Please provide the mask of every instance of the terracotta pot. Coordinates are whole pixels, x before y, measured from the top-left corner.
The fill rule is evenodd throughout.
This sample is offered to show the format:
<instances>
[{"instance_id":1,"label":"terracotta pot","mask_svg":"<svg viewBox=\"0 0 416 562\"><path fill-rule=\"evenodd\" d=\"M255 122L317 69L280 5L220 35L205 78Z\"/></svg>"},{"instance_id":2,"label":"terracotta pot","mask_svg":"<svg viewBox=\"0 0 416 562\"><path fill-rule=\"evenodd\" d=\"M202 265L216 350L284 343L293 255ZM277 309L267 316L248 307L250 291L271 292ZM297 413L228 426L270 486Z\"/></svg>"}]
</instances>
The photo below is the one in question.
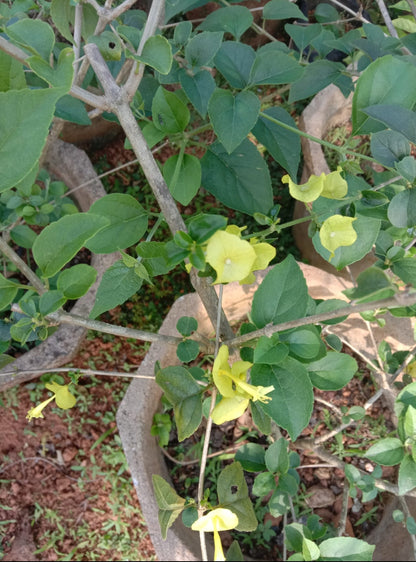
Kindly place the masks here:
<instances>
[{"instance_id":1,"label":"terracotta pot","mask_svg":"<svg viewBox=\"0 0 416 562\"><path fill-rule=\"evenodd\" d=\"M81 211L88 211L92 203L106 194L104 189L86 153L70 144L57 140L49 147L44 161L44 165L52 177L61 180L71 189L88 182L86 186L73 192L72 196ZM0 371L0 373L9 371L13 368L18 370L33 369L35 365L39 370L59 367L66 364L75 357L87 332L85 328L67 325L62 325L49 337L39 345L24 354ZM75 303L71 311L73 313L88 317L93 307L97 290L103 274L118 258L118 254L114 253L106 255L92 255L91 264L98 272L96 281L89 291ZM21 383L37 378L40 374L29 373L17 375L4 375L0 377L0 390L5 390Z\"/></svg>"}]
</instances>

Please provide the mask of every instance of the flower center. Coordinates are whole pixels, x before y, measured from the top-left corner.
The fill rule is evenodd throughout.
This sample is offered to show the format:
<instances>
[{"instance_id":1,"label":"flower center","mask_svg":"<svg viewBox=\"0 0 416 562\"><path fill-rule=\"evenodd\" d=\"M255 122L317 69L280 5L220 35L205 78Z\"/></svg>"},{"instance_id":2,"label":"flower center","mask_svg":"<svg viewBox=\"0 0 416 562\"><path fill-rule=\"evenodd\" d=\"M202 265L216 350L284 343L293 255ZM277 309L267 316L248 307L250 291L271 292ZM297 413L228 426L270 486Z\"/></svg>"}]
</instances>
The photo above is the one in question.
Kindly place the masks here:
<instances>
[{"instance_id":1,"label":"flower center","mask_svg":"<svg viewBox=\"0 0 416 562\"><path fill-rule=\"evenodd\" d=\"M230 265L232 264L232 260L229 258L228 257L225 261L225 265Z\"/></svg>"}]
</instances>

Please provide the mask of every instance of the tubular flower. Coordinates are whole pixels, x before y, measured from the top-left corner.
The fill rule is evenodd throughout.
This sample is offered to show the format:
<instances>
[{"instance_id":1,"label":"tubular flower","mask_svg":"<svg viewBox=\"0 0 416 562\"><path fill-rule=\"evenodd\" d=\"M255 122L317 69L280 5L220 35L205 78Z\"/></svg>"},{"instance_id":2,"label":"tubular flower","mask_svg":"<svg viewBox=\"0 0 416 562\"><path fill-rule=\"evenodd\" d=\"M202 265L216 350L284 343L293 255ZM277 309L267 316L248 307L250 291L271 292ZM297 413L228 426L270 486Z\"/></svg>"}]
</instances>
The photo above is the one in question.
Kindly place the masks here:
<instances>
[{"instance_id":1,"label":"tubular flower","mask_svg":"<svg viewBox=\"0 0 416 562\"><path fill-rule=\"evenodd\" d=\"M51 401L55 399L56 405L62 409L68 409L74 406L76 402L76 398L72 395L68 388L68 385L61 385L55 382L50 383L46 383L45 387L53 392L53 396L36 406L29 410L26 417L30 422L32 418L43 418L43 410Z\"/></svg>"},{"instance_id":2,"label":"tubular flower","mask_svg":"<svg viewBox=\"0 0 416 562\"><path fill-rule=\"evenodd\" d=\"M331 252L330 259L334 258L334 253L336 249L342 246L350 246L357 240L357 234L352 225L355 218L338 215L333 215L333 216L324 221L319 233L320 239L323 246Z\"/></svg>"},{"instance_id":3,"label":"tubular flower","mask_svg":"<svg viewBox=\"0 0 416 562\"><path fill-rule=\"evenodd\" d=\"M222 346L214 362L213 369L213 377L215 385L223 397L221 401L215 406L212 415L213 422L218 425L237 418L244 413L249 404L250 400L255 401L267 402L272 398L266 395L275 389L273 386L265 387L252 385L246 382L246 376L248 369L253 365L246 361L237 361L230 367L228 361L229 351L227 346Z\"/></svg>"},{"instance_id":4,"label":"tubular flower","mask_svg":"<svg viewBox=\"0 0 416 562\"><path fill-rule=\"evenodd\" d=\"M345 179L342 178L341 174L342 168L338 166L337 170L326 175L323 173L319 176L313 175L313 173L305 184L298 185L294 183L288 175L282 176L282 183L289 183L289 191L292 197L303 202L308 203L314 201L320 196L332 199L342 199L347 193L348 189L348 185Z\"/></svg>"},{"instance_id":5,"label":"tubular flower","mask_svg":"<svg viewBox=\"0 0 416 562\"><path fill-rule=\"evenodd\" d=\"M206 261L213 267L217 274L216 283L226 283L234 281L238 281L242 284L251 283L255 280L253 272L259 269L264 269L275 255L275 250L270 244L264 243L259 243L254 239L249 241L241 239L241 232L245 228L241 228L231 225L225 230L218 230L208 241L206 249Z\"/></svg>"},{"instance_id":6,"label":"tubular flower","mask_svg":"<svg viewBox=\"0 0 416 562\"><path fill-rule=\"evenodd\" d=\"M238 523L238 516L230 510L225 508L216 508L200 518L193 523L191 528L196 531L213 532L214 534L214 545L215 549L214 554L214 561L225 561L225 558L219 534L219 531L229 530L237 527Z\"/></svg>"}]
</instances>

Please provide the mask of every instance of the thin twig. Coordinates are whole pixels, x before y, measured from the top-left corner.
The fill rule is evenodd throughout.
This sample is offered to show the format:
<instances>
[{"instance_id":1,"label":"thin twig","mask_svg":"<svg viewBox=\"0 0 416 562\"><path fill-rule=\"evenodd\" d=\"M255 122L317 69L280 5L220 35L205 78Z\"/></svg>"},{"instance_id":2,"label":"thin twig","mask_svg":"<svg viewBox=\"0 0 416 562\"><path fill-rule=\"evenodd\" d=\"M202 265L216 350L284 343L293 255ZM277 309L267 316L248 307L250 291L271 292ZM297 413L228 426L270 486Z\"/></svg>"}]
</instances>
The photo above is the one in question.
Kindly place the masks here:
<instances>
[{"instance_id":1,"label":"thin twig","mask_svg":"<svg viewBox=\"0 0 416 562\"><path fill-rule=\"evenodd\" d=\"M412 13L414 18L416 19L416 7L414 2L412 1L414 0L406 0Z\"/></svg>"},{"instance_id":2,"label":"thin twig","mask_svg":"<svg viewBox=\"0 0 416 562\"><path fill-rule=\"evenodd\" d=\"M76 4L75 9L74 32L74 44L73 48L74 52L74 62L73 66L74 70L74 82L77 83L77 76L79 65L81 49L81 37L83 8L83 4L81 2Z\"/></svg>"},{"instance_id":3,"label":"thin twig","mask_svg":"<svg viewBox=\"0 0 416 562\"><path fill-rule=\"evenodd\" d=\"M175 458L166 451L162 446L161 448L162 453L171 461L181 466L187 466L197 464L199 463L201 459L196 459L185 461L181 461ZM206 458L214 458L226 454L235 453L238 449L240 445L235 445L228 448L217 452L208 454Z\"/></svg>"},{"instance_id":4,"label":"thin twig","mask_svg":"<svg viewBox=\"0 0 416 562\"><path fill-rule=\"evenodd\" d=\"M386 6L384 2L384 0L376 0L378 7L383 18L387 28L389 32L392 37L398 38L398 34L396 29L394 27L390 16Z\"/></svg>"},{"instance_id":5,"label":"thin twig","mask_svg":"<svg viewBox=\"0 0 416 562\"><path fill-rule=\"evenodd\" d=\"M92 369L83 369L75 367L58 367L60 368L40 369L28 369L15 371L13 370L7 372L3 370L0 374L0 376L6 376L26 374L62 373L72 372L81 374L87 376L105 376L120 377L144 379L149 379L154 380L155 376L145 375L141 375L134 373L127 373L116 371L104 371ZM136 364L131 367L137 368Z\"/></svg>"},{"instance_id":6,"label":"thin twig","mask_svg":"<svg viewBox=\"0 0 416 562\"><path fill-rule=\"evenodd\" d=\"M0 234L0 251L13 263L14 263L21 273L24 275L39 294L43 294L46 290L46 288L39 277L33 272L30 268L17 254L5 241Z\"/></svg>"},{"instance_id":7,"label":"thin twig","mask_svg":"<svg viewBox=\"0 0 416 562\"><path fill-rule=\"evenodd\" d=\"M330 402L317 396L314 397L315 401L323 404L334 411L338 417L342 418L344 416L343 415L340 409L336 406Z\"/></svg>"},{"instance_id":8,"label":"thin twig","mask_svg":"<svg viewBox=\"0 0 416 562\"><path fill-rule=\"evenodd\" d=\"M338 531L338 536L341 537L345 533L346 523L348 513L349 493L349 485L345 480L342 498L342 503L339 522Z\"/></svg>"}]
</instances>

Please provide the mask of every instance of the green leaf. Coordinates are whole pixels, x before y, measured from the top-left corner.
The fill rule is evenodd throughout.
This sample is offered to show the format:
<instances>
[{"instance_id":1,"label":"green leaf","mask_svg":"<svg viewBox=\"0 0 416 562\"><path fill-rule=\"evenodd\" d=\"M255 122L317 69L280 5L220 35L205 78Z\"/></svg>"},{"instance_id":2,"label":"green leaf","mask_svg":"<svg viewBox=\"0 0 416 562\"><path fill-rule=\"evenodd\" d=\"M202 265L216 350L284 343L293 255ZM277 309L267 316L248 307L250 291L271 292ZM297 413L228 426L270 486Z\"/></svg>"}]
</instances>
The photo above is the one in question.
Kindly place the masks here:
<instances>
[{"instance_id":1,"label":"green leaf","mask_svg":"<svg viewBox=\"0 0 416 562\"><path fill-rule=\"evenodd\" d=\"M275 52L272 57L267 51L258 53L252 66L249 80L251 85L277 85L291 83L297 80L302 75L303 69L293 57L281 52Z\"/></svg>"},{"instance_id":2,"label":"green leaf","mask_svg":"<svg viewBox=\"0 0 416 562\"><path fill-rule=\"evenodd\" d=\"M268 168L257 149L249 140L245 139L241 144L232 154L228 154L224 147L218 142L211 145L201 161L202 171L202 185L225 205L229 207L251 215L258 211L267 215L273 203L272 187Z\"/></svg>"},{"instance_id":3,"label":"green leaf","mask_svg":"<svg viewBox=\"0 0 416 562\"><path fill-rule=\"evenodd\" d=\"M179 343L177 347L177 356L182 363L188 363L194 360L198 356L199 352L199 346L198 342L191 340L186 340Z\"/></svg>"},{"instance_id":4,"label":"green leaf","mask_svg":"<svg viewBox=\"0 0 416 562\"><path fill-rule=\"evenodd\" d=\"M371 561L375 547L375 545L371 545L362 540L350 537L338 537L336 538L331 538L324 541L320 544L320 552L322 560L340 561Z\"/></svg>"},{"instance_id":5,"label":"green leaf","mask_svg":"<svg viewBox=\"0 0 416 562\"><path fill-rule=\"evenodd\" d=\"M215 81L211 74L206 70L202 70L190 76L184 69L179 74L180 83L185 93L189 100L201 116L201 117L205 118L208 110L208 103L210 98L216 87Z\"/></svg>"},{"instance_id":6,"label":"green leaf","mask_svg":"<svg viewBox=\"0 0 416 562\"><path fill-rule=\"evenodd\" d=\"M359 274L357 278L357 286L353 288L344 290L344 294L346 295L351 299L357 300L357 302L372 302L370 301L389 297L395 292L390 278L385 272L385 271L375 266L372 266Z\"/></svg>"},{"instance_id":7,"label":"green leaf","mask_svg":"<svg viewBox=\"0 0 416 562\"><path fill-rule=\"evenodd\" d=\"M93 43L97 45L101 54L105 60L112 61L119 61L123 50L121 42L117 35L110 31L106 30L98 35L93 35L88 38L88 43Z\"/></svg>"},{"instance_id":8,"label":"green leaf","mask_svg":"<svg viewBox=\"0 0 416 562\"><path fill-rule=\"evenodd\" d=\"M177 24L174 29L174 33L173 40L175 46L180 47L186 44L189 39L192 32L193 27L191 22L186 20L187 21L182 21Z\"/></svg>"},{"instance_id":9,"label":"green leaf","mask_svg":"<svg viewBox=\"0 0 416 562\"><path fill-rule=\"evenodd\" d=\"M251 315L252 321L257 328L261 328L270 323L277 324L302 317L306 314L309 298L306 282L302 272L292 255L288 255L283 262L274 266L272 270L268 273L255 293L253 298Z\"/></svg>"},{"instance_id":10,"label":"green leaf","mask_svg":"<svg viewBox=\"0 0 416 562\"><path fill-rule=\"evenodd\" d=\"M187 206L197 193L201 185L201 165L199 159L192 155L184 153L180 163L178 171L177 168L179 155L175 154L167 159L163 167L163 175L171 193L175 200L183 205Z\"/></svg>"},{"instance_id":11,"label":"green leaf","mask_svg":"<svg viewBox=\"0 0 416 562\"><path fill-rule=\"evenodd\" d=\"M128 267L120 260L111 266L104 274L98 289L94 307L90 314L90 318L95 318L104 312L112 309L128 300L133 295L138 292L142 285L143 281L136 273L134 268Z\"/></svg>"},{"instance_id":12,"label":"green leaf","mask_svg":"<svg viewBox=\"0 0 416 562\"><path fill-rule=\"evenodd\" d=\"M170 263L169 257L165 243L159 242L141 242L136 248L139 257L141 257L143 263L151 276L155 276L164 274L170 271L176 264Z\"/></svg>"},{"instance_id":13,"label":"green leaf","mask_svg":"<svg viewBox=\"0 0 416 562\"><path fill-rule=\"evenodd\" d=\"M241 446L240 446L235 455L235 461L240 462L242 467L245 471L252 472L258 472L266 470L265 459L265 450L260 444L256 443L247 443Z\"/></svg>"},{"instance_id":14,"label":"green leaf","mask_svg":"<svg viewBox=\"0 0 416 562\"><path fill-rule=\"evenodd\" d=\"M94 253L108 253L127 248L138 242L146 231L148 223L147 215L144 209L135 198L127 194L114 193L105 196L94 202L91 206L88 212L88 216L101 218L107 220L107 225L102 229L86 243L86 247Z\"/></svg>"},{"instance_id":15,"label":"green leaf","mask_svg":"<svg viewBox=\"0 0 416 562\"><path fill-rule=\"evenodd\" d=\"M313 407L313 389L305 367L299 362L289 357L277 365L254 365L251 370L251 378L254 385L273 386L274 390L267 395L273 399L267 403L261 403L260 407L280 426L287 430L292 440L296 439L309 422Z\"/></svg>"},{"instance_id":16,"label":"green leaf","mask_svg":"<svg viewBox=\"0 0 416 562\"><path fill-rule=\"evenodd\" d=\"M12 57L3 51L0 51L0 92L4 92L10 90L18 90L26 88L25 74L23 68L23 64Z\"/></svg>"},{"instance_id":17,"label":"green leaf","mask_svg":"<svg viewBox=\"0 0 416 562\"><path fill-rule=\"evenodd\" d=\"M337 299L328 299L319 303L316 308L315 314L322 314L333 311L340 310L349 304L345 300ZM348 316L340 316L331 320L321 321L324 324L333 325L344 321Z\"/></svg>"},{"instance_id":18,"label":"green leaf","mask_svg":"<svg viewBox=\"0 0 416 562\"><path fill-rule=\"evenodd\" d=\"M410 182L414 182L416 175L416 159L412 156L407 156L396 163L396 169L406 180Z\"/></svg>"},{"instance_id":19,"label":"green leaf","mask_svg":"<svg viewBox=\"0 0 416 562\"><path fill-rule=\"evenodd\" d=\"M406 518L406 525L407 531L411 534L415 535L416 533L416 523L415 519L411 516L410 516Z\"/></svg>"},{"instance_id":20,"label":"green leaf","mask_svg":"<svg viewBox=\"0 0 416 562\"><path fill-rule=\"evenodd\" d=\"M291 506L289 495L288 493L281 490L277 489L273 494L268 504L269 510L273 517L277 517L285 515L287 513Z\"/></svg>"},{"instance_id":21,"label":"green leaf","mask_svg":"<svg viewBox=\"0 0 416 562\"><path fill-rule=\"evenodd\" d=\"M413 143L416 143L416 114L411 110L399 105L385 104L377 104L362 109L360 110L370 117L382 123L394 131L400 133Z\"/></svg>"},{"instance_id":22,"label":"green leaf","mask_svg":"<svg viewBox=\"0 0 416 562\"><path fill-rule=\"evenodd\" d=\"M290 90L289 99L290 103L304 99L314 95L330 84L336 82L340 77L345 68L343 64L325 60L318 60L308 65L305 69L301 77L293 83Z\"/></svg>"},{"instance_id":23,"label":"green leaf","mask_svg":"<svg viewBox=\"0 0 416 562\"><path fill-rule=\"evenodd\" d=\"M264 145L275 161L279 163L288 173L292 177L297 177L300 158L301 147L300 138L296 133L289 131L275 123L260 115L259 119L252 130L252 132L259 142ZM296 123L289 113L281 107L274 107L265 110L263 113L277 120L296 128Z\"/></svg>"},{"instance_id":24,"label":"green leaf","mask_svg":"<svg viewBox=\"0 0 416 562\"><path fill-rule=\"evenodd\" d=\"M181 498L169 484L159 475L152 475L152 481L156 499L159 509L158 516L161 529L162 537L165 541L167 534L167 530L174 522L183 510L185 503L185 499Z\"/></svg>"},{"instance_id":25,"label":"green leaf","mask_svg":"<svg viewBox=\"0 0 416 562\"><path fill-rule=\"evenodd\" d=\"M228 6L230 7L221 8L212 12L204 19L203 23L199 25L198 29L210 31L221 31L231 33L238 42L241 36L251 25L253 21L253 17L249 9L243 6Z\"/></svg>"},{"instance_id":26,"label":"green leaf","mask_svg":"<svg viewBox=\"0 0 416 562\"><path fill-rule=\"evenodd\" d=\"M404 135L396 131L387 130L378 132L371 134L371 150L372 156L382 164L389 167L393 167L396 163L404 157L410 155L410 145Z\"/></svg>"},{"instance_id":27,"label":"green leaf","mask_svg":"<svg viewBox=\"0 0 416 562\"><path fill-rule=\"evenodd\" d=\"M198 322L194 317L184 316L177 321L176 328L180 334L186 337L191 335L195 331L198 329Z\"/></svg>"},{"instance_id":28,"label":"green leaf","mask_svg":"<svg viewBox=\"0 0 416 562\"><path fill-rule=\"evenodd\" d=\"M280 340L288 346L290 354L301 362L307 362L319 359L325 352L322 341L320 336L320 332L316 326L303 326L287 332L280 335Z\"/></svg>"},{"instance_id":29,"label":"green leaf","mask_svg":"<svg viewBox=\"0 0 416 562\"><path fill-rule=\"evenodd\" d=\"M416 410L413 406L409 405L406 411L404 422L404 427L405 435L413 440L416 440Z\"/></svg>"},{"instance_id":30,"label":"green leaf","mask_svg":"<svg viewBox=\"0 0 416 562\"><path fill-rule=\"evenodd\" d=\"M239 146L254 126L257 120L260 109L260 102L257 96L253 92L243 91L234 96L230 90L225 90L217 88L214 92L211 97L208 104L208 111L214 130L220 141L230 155Z\"/></svg>"},{"instance_id":31,"label":"green leaf","mask_svg":"<svg viewBox=\"0 0 416 562\"><path fill-rule=\"evenodd\" d=\"M289 469L288 442L283 438L281 438L271 444L267 450L265 454L265 460L267 468L270 472L274 473L278 473L281 475L285 474Z\"/></svg>"},{"instance_id":32,"label":"green leaf","mask_svg":"<svg viewBox=\"0 0 416 562\"><path fill-rule=\"evenodd\" d=\"M370 106L380 104L398 105L411 110L415 102L413 93L416 88L416 69L412 64L391 55L387 55L374 61L364 71L357 82L352 107L353 135L375 132L382 130L384 127L380 122L370 118L362 111ZM397 84L406 84L406 88L397 88Z\"/></svg>"},{"instance_id":33,"label":"green leaf","mask_svg":"<svg viewBox=\"0 0 416 562\"><path fill-rule=\"evenodd\" d=\"M207 214L201 214L195 216L187 222L188 231L191 238L199 244L203 244L205 242L218 230L224 229L227 223L227 219L223 215Z\"/></svg>"},{"instance_id":34,"label":"green leaf","mask_svg":"<svg viewBox=\"0 0 416 562\"><path fill-rule=\"evenodd\" d=\"M388 217L393 226L400 228L413 228L416 224L416 188L408 190L402 191L396 194L391 201L388 210Z\"/></svg>"},{"instance_id":35,"label":"green leaf","mask_svg":"<svg viewBox=\"0 0 416 562\"><path fill-rule=\"evenodd\" d=\"M217 481L217 486L218 502L224 508L229 509L238 516L238 524L236 529L240 531L252 531L256 529L258 522L250 499L248 493L248 488L244 476L243 470L239 462L233 462L232 464L225 467L220 474Z\"/></svg>"},{"instance_id":36,"label":"green leaf","mask_svg":"<svg viewBox=\"0 0 416 562\"><path fill-rule=\"evenodd\" d=\"M311 381L314 386L322 390L338 390L344 387L352 378L357 371L358 366L354 358L349 355L337 352L329 351L326 356L319 360L309 364L307 368L308 369Z\"/></svg>"},{"instance_id":37,"label":"green leaf","mask_svg":"<svg viewBox=\"0 0 416 562\"><path fill-rule=\"evenodd\" d=\"M310 539L304 538L303 537L302 548L302 553L305 560L306 561L311 561L318 560L320 556L320 550L318 546L312 541Z\"/></svg>"},{"instance_id":38,"label":"green leaf","mask_svg":"<svg viewBox=\"0 0 416 562\"><path fill-rule=\"evenodd\" d=\"M398 479L399 493L400 495L404 495L408 492L412 490L416 487L416 463L410 455L406 454L401 462L399 469L399 475Z\"/></svg>"},{"instance_id":39,"label":"green leaf","mask_svg":"<svg viewBox=\"0 0 416 562\"><path fill-rule=\"evenodd\" d=\"M185 48L185 58L189 65L194 69L209 65L217 52L221 45L223 34L222 32L215 32L205 31L207 32L200 33L193 37L187 44Z\"/></svg>"},{"instance_id":40,"label":"green leaf","mask_svg":"<svg viewBox=\"0 0 416 562\"><path fill-rule=\"evenodd\" d=\"M59 309L66 301L66 299L61 291L57 290L47 291L46 293L42 294L39 300L39 310L41 315L45 316Z\"/></svg>"},{"instance_id":41,"label":"green leaf","mask_svg":"<svg viewBox=\"0 0 416 562\"><path fill-rule=\"evenodd\" d=\"M409 257L407 258L400 259L394 262L391 267L393 271L404 283L416 286L416 261L414 257Z\"/></svg>"},{"instance_id":42,"label":"green leaf","mask_svg":"<svg viewBox=\"0 0 416 562\"><path fill-rule=\"evenodd\" d=\"M126 57L135 59L151 67L163 75L167 75L171 70L173 58L172 55L172 50L170 44L166 38L161 35L153 35L147 40L140 55L132 54L127 51L126 53Z\"/></svg>"},{"instance_id":43,"label":"green leaf","mask_svg":"<svg viewBox=\"0 0 416 562\"><path fill-rule=\"evenodd\" d=\"M39 56L37 55L29 57L26 61L35 73L53 87L60 88L67 93L70 89L72 84L74 70L73 72L74 53L72 48L66 48L61 51L55 68L52 68L49 63Z\"/></svg>"},{"instance_id":44,"label":"green leaf","mask_svg":"<svg viewBox=\"0 0 416 562\"><path fill-rule=\"evenodd\" d=\"M245 88L249 83L251 69L256 57L256 53L253 48L246 44L233 41L226 41L221 46L215 57L214 62L217 69L229 83L231 87L239 89Z\"/></svg>"},{"instance_id":45,"label":"green leaf","mask_svg":"<svg viewBox=\"0 0 416 562\"><path fill-rule=\"evenodd\" d=\"M184 103L179 98L176 94L167 90L160 86L154 96L152 104L152 110L153 122L156 127L167 134L182 132L186 127L190 119L190 114L188 109Z\"/></svg>"},{"instance_id":46,"label":"green leaf","mask_svg":"<svg viewBox=\"0 0 416 562\"><path fill-rule=\"evenodd\" d=\"M62 89L53 89L24 90L0 92L0 137L8 140L0 145L0 192L14 186L31 172L40 156L47 137L49 126L52 120L56 102L63 93Z\"/></svg>"},{"instance_id":47,"label":"green leaf","mask_svg":"<svg viewBox=\"0 0 416 562\"><path fill-rule=\"evenodd\" d=\"M57 282L57 287L67 299L77 299L86 294L95 281L97 276L97 271L92 267L86 264L78 264L64 270L60 273Z\"/></svg>"},{"instance_id":48,"label":"green leaf","mask_svg":"<svg viewBox=\"0 0 416 562\"><path fill-rule=\"evenodd\" d=\"M250 409L255 426L259 429L259 431L265 435L269 435L271 432L271 420L269 416L261 409L257 402L250 402Z\"/></svg>"},{"instance_id":49,"label":"green leaf","mask_svg":"<svg viewBox=\"0 0 416 562\"><path fill-rule=\"evenodd\" d=\"M289 351L287 346L281 343L276 342L276 340L265 336L261 336L258 341L254 350L254 363L259 363L272 365L277 364L284 360L287 356Z\"/></svg>"},{"instance_id":50,"label":"green leaf","mask_svg":"<svg viewBox=\"0 0 416 562\"><path fill-rule=\"evenodd\" d=\"M269 472L262 472L256 476L253 485L252 490L252 494L261 498L263 498L276 489L277 485L276 484L275 478L273 474Z\"/></svg>"},{"instance_id":51,"label":"green leaf","mask_svg":"<svg viewBox=\"0 0 416 562\"><path fill-rule=\"evenodd\" d=\"M26 249L32 248L33 244L36 239L37 235L27 224L21 224L16 226L10 231L10 235L13 241L20 246Z\"/></svg>"},{"instance_id":52,"label":"green leaf","mask_svg":"<svg viewBox=\"0 0 416 562\"><path fill-rule=\"evenodd\" d=\"M20 20L6 28L7 34L13 42L20 46L32 54L41 56L44 60L48 61L55 43L55 36L52 28L46 23L38 19L25 18Z\"/></svg>"},{"instance_id":53,"label":"green leaf","mask_svg":"<svg viewBox=\"0 0 416 562\"><path fill-rule=\"evenodd\" d=\"M228 562L228 561L239 562L243 562L245 559L242 552L238 542L235 539L231 544L227 551L226 558L224 559Z\"/></svg>"},{"instance_id":54,"label":"green leaf","mask_svg":"<svg viewBox=\"0 0 416 562\"><path fill-rule=\"evenodd\" d=\"M72 97L71 95L64 95L56 102L55 116L64 120L81 125L90 125L91 121L86 110L85 105L82 101Z\"/></svg>"},{"instance_id":55,"label":"green leaf","mask_svg":"<svg viewBox=\"0 0 416 562\"><path fill-rule=\"evenodd\" d=\"M8 307L9 304L12 303L16 296L20 285L10 279L5 278L1 273L0 275L0 311Z\"/></svg>"},{"instance_id":56,"label":"green leaf","mask_svg":"<svg viewBox=\"0 0 416 562\"><path fill-rule=\"evenodd\" d=\"M322 30L322 26L319 24L314 24L306 26L302 26L293 24L285 24L284 29L293 40L295 43L300 53L303 53L304 49L320 34Z\"/></svg>"},{"instance_id":57,"label":"green leaf","mask_svg":"<svg viewBox=\"0 0 416 562\"><path fill-rule=\"evenodd\" d=\"M272 0L264 6L263 13L263 19L277 20L292 19L290 18L302 19L307 21L308 19L299 8L296 4L293 3L288 0Z\"/></svg>"},{"instance_id":58,"label":"green leaf","mask_svg":"<svg viewBox=\"0 0 416 562\"><path fill-rule=\"evenodd\" d=\"M156 376L156 381L163 390L167 399L174 407L174 412L178 433L178 440L182 441L194 433L201 423L202 417L202 395L200 387L186 368L179 366L172 366L159 371Z\"/></svg>"},{"instance_id":59,"label":"green leaf","mask_svg":"<svg viewBox=\"0 0 416 562\"><path fill-rule=\"evenodd\" d=\"M384 466L393 466L401 462L405 453L403 444L398 438L385 438L380 440L368 449L365 455L366 457L375 462Z\"/></svg>"},{"instance_id":60,"label":"green leaf","mask_svg":"<svg viewBox=\"0 0 416 562\"><path fill-rule=\"evenodd\" d=\"M393 511L392 516L393 520L398 523L400 523L404 521L404 515L403 511L397 509Z\"/></svg>"},{"instance_id":61,"label":"green leaf","mask_svg":"<svg viewBox=\"0 0 416 562\"><path fill-rule=\"evenodd\" d=\"M47 226L38 236L33 245L33 256L36 262L42 271L43 277L49 278L56 274L65 264L69 262L86 243L89 239L106 226L109 222L103 217L82 213L65 216Z\"/></svg>"},{"instance_id":62,"label":"green leaf","mask_svg":"<svg viewBox=\"0 0 416 562\"><path fill-rule=\"evenodd\" d=\"M74 42L70 27L69 22L73 22L74 18L74 14L75 8L71 4L71 0L52 0L51 5L50 12L53 22L61 35L71 43Z\"/></svg>"}]
</instances>

